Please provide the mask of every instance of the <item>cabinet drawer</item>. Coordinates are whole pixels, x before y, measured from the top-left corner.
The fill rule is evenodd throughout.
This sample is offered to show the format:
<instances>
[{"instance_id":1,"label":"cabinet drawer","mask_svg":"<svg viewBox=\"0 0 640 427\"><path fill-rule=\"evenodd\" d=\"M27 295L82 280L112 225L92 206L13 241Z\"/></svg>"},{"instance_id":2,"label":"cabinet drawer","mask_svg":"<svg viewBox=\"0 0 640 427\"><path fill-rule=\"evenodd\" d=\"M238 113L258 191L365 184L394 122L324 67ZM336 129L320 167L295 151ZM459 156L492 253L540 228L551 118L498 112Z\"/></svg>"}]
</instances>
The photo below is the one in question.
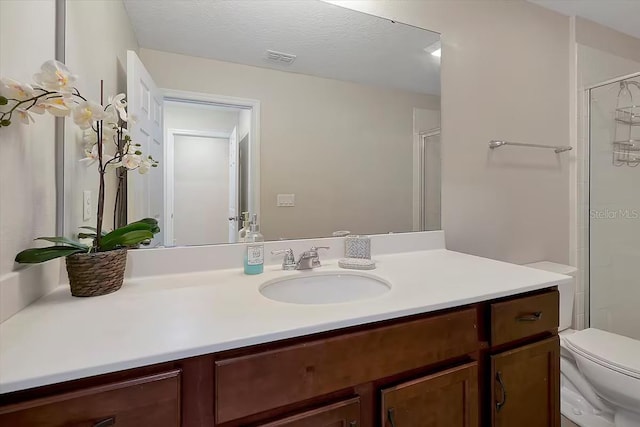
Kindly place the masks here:
<instances>
[{"instance_id":1,"label":"cabinet drawer","mask_svg":"<svg viewBox=\"0 0 640 427\"><path fill-rule=\"evenodd\" d=\"M215 361L216 421L221 423L330 393L389 376L429 365L476 351L479 347L477 329L477 315L475 307L431 317L313 341L256 354Z\"/></svg>"},{"instance_id":2,"label":"cabinet drawer","mask_svg":"<svg viewBox=\"0 0 640 427\"><path fill-rule=\"evenodd\" d=\"M260 424L259 427L299 427L322 426L360 427L360 398L354 398L325 406L291 416L265 424Z\"/></svg>"},{"instance_id":3,"label":"cabinet drawer","mask_svg":"<svg viewBox=\"0 0 640 427\"><path fill-rule=\"evenodd\" d=\"M539 294L491 304L491 345L495 346L528 337L548 331L552 332L557 330L559 323L559 294L557 289Z\"/></svg>"},{"instance_id":4,"label":"cabinet drawer","mask_svg":"<svg viewBox=\"0 0 640 427\"><path fill-rule=\"evenodd\" d=\"M381 391L381 426L388 427L445 426L450 427L478 427L478 373L477 362L467 364L440 372L386 389Z\"/></svg>"},{"instance_id":5,"label":"cabinet drawer","mask_svg":"<svg viewBox=\"0 0 640 427\"><path fill-rule=\"evenodd\" d=\"M137 378L131 380L103 385L11 405L0 409L0 425L19 427L25 426L34 427L106 427L110 426L125 427L151 426L158 427L178 427L180 423L180 370L174 370L169 372Z\"/></svg>"}]
</instances>

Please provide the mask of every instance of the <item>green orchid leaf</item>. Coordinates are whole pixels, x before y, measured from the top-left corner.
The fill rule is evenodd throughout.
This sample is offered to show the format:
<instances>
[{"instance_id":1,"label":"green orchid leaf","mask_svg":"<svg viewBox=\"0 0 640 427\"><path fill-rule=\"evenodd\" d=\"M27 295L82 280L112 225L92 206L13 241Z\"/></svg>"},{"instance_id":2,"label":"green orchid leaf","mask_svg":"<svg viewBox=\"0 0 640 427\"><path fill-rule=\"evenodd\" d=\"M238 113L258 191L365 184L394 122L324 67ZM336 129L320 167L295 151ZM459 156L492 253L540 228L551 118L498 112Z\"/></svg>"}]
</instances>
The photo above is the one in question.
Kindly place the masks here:
<instances>
[{"instance_id":1,"label":"green orchid leaf","mask_svg":"<svg viewBox=\"0 0 640 427\"><path fill-rule=\"evenodd\" d=\"M115 249L119 247L127 247L136 245L146 240L153 238L153 232L146 230L132 230L119 235L105 242L103 241L100 248L101 251L106 251Z\"/></svg>"},{"instance_id":2,"label":"green orchid leaf","mask_svg":"<svg viewBox=\"0 0 640 427\"><path fill-rule=\"evenodd\" d=\"M27 263L31 264L36 263L40 263L57 258L64 257L78 253L86 252L88 250L67 246L50 246L52 247L38 248L33 248L22 251L15 256L15 261L19 263Z\"/></svg>"},{"instance_id":3,"label":"green orchid leaf","mask_svg":"<svg viewBox=\"0 0 640 427\"><path fill-rule=\"evenodd\" d=\"M157 220L150 218L145 218L117 229L107 234L101 239L100 248L101 251L113 249L117 247L130 246L138 244L145 240L154 238L152 236L160 231ZM130 239L132 235L129 234L136 231L145 232L143 235L148 237L141 238L133 243L129 243L122 240L126 234ZM133 235L134 236L143 236L141 235Z\"/></svg>"},{"instance_id":4,"label":"green orchid leaf","mask_svg":"<svg viewBox=\"0 0 640 427\"><path fill-rule=\"evenodd\" d=\"M89 247L79 242L69 239L65 237L41 237L34 239L37 240L41 240L48 241L54 243L60 244L64 244L80 249L87 250L90 248Z\"/></svg>"}]
</instances>

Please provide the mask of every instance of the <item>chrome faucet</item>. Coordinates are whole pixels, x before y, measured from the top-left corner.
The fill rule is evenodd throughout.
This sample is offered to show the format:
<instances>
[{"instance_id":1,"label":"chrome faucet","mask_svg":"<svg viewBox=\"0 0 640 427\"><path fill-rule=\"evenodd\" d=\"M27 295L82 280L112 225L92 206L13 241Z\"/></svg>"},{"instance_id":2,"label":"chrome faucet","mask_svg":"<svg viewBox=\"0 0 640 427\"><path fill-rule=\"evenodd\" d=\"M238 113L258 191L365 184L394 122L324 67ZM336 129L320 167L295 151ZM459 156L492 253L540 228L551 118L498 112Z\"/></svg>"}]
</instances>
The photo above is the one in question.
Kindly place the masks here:
<instances>
[{"instance_id":1,"label":"chrome faucet","mask_svg":"<svg viewBox=\"0 0 640 427\"><path fill-rule=\"evenodd\" d=\"M292 249L276 250L270 252L274 255L285 254L283 261L282 266L282 270L304 270L316 268L321 266L318 250L321 249L329 249L329 247L312 247L310 250L303 252L297 262L295 261L295 257Z\"/></svg>"},{"instance_id":2,"label":"chrome faucet","mask_svg":"<svg viewBox=\"0 0 640 427\"><path fill-rule=\"evenodd\" d=\"M300 256L296 265L296 270L304 270L316 268L321 266L318 250L321 249L329 249L329 247L311 247L310 250L303 252Z\"/></svg>"},{"instance_id":3,"label":"chrome faucet","mask_svg":"<svg viewBox=\"0 0 640 427\"><path fill-rule=\"evenodd\" d=\"M279 250L275 250L271 251L271 254L276 255L284 254L285 255L283 260L282 267L283 270L295 270L297 266L294 255L293 250L289 248L290 249Z\"/></svg>"}]
</instances>

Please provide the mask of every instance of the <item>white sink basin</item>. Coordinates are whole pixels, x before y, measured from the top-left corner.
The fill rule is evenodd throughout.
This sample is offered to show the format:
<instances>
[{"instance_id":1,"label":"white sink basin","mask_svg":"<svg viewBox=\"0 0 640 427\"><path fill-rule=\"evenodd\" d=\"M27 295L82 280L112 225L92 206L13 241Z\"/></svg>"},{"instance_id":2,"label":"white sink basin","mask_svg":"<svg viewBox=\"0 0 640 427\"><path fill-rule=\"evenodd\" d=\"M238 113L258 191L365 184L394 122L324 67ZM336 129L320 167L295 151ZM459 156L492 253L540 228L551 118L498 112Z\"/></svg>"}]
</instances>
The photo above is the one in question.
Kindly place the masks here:
<instances>
[{"instance_id":1,"label":"white sink basin","mask_svg":"<svg viewBox=\"0 0 640 427\"><path fill-rule=\"evenodd\" d=\"M266 282L260 288L260 293L266 297L276 301L299 304L328 304L358 301L377 297L391 290L391 285L381 279L369 275L357 273L302 273L298 276L281 278Z\"/></svg>"}]
</instances>

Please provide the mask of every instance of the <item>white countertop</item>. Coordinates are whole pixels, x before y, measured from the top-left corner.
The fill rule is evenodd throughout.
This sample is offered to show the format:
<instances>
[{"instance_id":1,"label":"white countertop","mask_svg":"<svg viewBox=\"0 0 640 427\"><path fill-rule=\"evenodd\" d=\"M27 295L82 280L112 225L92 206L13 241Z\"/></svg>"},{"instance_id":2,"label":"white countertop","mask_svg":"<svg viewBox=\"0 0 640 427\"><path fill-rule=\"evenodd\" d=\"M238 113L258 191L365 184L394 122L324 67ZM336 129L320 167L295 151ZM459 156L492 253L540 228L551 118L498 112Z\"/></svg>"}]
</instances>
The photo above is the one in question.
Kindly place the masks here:
<instances>
[{"instance_id":1,"label":"white countertop","mask_svg":"<svg viewBox=\"0 0 640 427\"><path fill-rule=\"evenodd\" d=\"M152 277L128 280L120 291L103 297L85 298L71 297L67 286L61 286L52 293L24 309L0 325L0 394L19 390L163 362L415 314L439 310L549 287L571 279L562 275L439 249L375 257L378 269L366 272L392 283L392 291L373 299L347 303L320 305L300 305L276 302L265 298L258 291L260 284L278 277L344 270L338 269L336 260L325 261L323 266L311 272L284 272L277 266L267 266L263 275L246 276L238 269Z\"/></svg>"}]
</instances>

